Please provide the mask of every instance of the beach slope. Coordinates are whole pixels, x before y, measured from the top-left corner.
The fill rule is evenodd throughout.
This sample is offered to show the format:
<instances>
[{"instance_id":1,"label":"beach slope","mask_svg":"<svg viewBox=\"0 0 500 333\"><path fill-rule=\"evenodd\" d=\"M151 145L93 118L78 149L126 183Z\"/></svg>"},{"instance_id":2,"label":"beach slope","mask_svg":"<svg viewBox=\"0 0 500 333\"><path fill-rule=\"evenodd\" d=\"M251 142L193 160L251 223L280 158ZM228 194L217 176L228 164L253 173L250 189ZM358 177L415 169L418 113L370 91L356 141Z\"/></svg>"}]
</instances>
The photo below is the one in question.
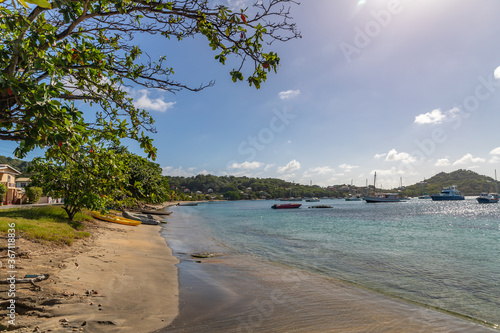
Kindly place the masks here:
<instances>
[{"instance_id":1,"label":"beach slope","mask_svg":"<svg viewBox=\"0 0 500 333\"><path fill-rule=\"evenodd\" d=\"M178 315L178 281L176 264L178 260L172 256L172 252L160 234L160 226L141 225L136 227L114 224L100 221L94 223L93 240L84 241L88 244L75 244L69 248L38 256L31 255L29 259L19 259L19 272L25 273L42 271L50 274L50 279L39 283L43 290L38 291L27 285L19 285L18 294L19 302L30 303L33 311L22 311L17 318L17 324L22 327L19 331L40 331L65 332L69 330L91 332L150 332L168 325ZM28 242L20 243L20 248L29 247Z\"/></svg>"}]
</instances>

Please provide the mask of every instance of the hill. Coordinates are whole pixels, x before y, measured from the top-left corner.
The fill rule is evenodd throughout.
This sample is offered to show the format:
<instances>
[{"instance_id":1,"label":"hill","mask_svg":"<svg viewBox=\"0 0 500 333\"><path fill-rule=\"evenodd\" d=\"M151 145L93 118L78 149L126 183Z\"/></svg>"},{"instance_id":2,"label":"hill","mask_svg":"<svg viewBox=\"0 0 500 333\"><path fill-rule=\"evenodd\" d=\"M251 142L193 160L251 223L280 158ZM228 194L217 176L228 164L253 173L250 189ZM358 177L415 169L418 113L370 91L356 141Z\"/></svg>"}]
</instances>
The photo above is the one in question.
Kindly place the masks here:
<instances>
[{"instance_id":1,"label":"hill","mask_svg":"<svg viewBox=\"0 0 500 333\"><path fill-rule=\"evenodd\" d=\"M0 155L0 164L7 164L13 167L18 170L22 173L26 173L29 167L31 162L21 160L8 157L7 157Z\"/></svg>"},{"instance_id":2,"label":"hill","mask_svg":"<svg viewBox=\"0 0 500 333\"><path fill-rule=\"evenodd\" d=\"M409 196L417 196L422 194L423 190L429 194L439 193L443 187L454 185L457 185L458 189L462 194L471 196L480 194L482 192L496 192L495 181L492 177L484 176L470 170L461 169L450 173L441 172L429 179L425 179L425 184L419 183L406 187L405 194Z\"/></svg>"}]
</instances>

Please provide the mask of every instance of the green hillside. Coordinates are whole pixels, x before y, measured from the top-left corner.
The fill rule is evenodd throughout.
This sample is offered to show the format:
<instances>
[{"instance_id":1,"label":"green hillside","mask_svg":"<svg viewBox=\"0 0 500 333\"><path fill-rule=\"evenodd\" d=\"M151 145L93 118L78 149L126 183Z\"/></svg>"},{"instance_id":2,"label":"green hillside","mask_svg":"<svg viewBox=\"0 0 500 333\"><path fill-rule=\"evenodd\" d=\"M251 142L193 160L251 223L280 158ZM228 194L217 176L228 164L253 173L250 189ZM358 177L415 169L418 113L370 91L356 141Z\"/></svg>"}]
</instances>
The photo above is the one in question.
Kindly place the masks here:
<instances>
[{"instance_id":1,"label":"green hillside","mask_svg":"<svg viewBox=\"0 0 500 333\"><path fill-rule=\"evenodd\" d=\"M210 188L216 193L224 193L230 191L243 191L250 187L253 189L253 197L257 198L262 196L262 192L265 192L272 197L287 197L293 188L293 196L312 197L321 197L325 196L332 197L341 197L349 195L351 193L364 193L367 189L359 187L343 185L348 190L342 191L342 185L332 186L328 188L322 188L318 186L306 186L297 184L293 184L279 179L264 179L243 177L227 176L199 175L195 177L168 177L170 184L179 189L183 188L187 188L194 192L199 191L206 193ZM469 170L462 169L449 173L442 172L430 178L425 180L425 185L418 183L413 185L407 186L403 193L405 196L417 196L421 195L423 191L429 194L439 193L444 187L456 185L462 194L472 196L480 194L482 192L496 192L495 181L492 177L485 176ZM29 166L30 162L20 160L0 155L0 164L8 164L25 174Z\"/></svg>"},{"instance_id":2,"label":"green hillside","mask_svg":"<svg viewBox=\"0 0 500 333\"><path fill-rule=\"evenodd\" d=\"M472 171L461 169L450 173L446 173L442 172L430 178L425 180L425 186L421 183L409 186L406 187L405 194L409 196L417 196L422 194L422 189L425 188L425 193L432 194L439 193L443 187L455 185L462 194L471 196L480 194L482 192L495 192L496 190L494 178L482 175Z\"/></svg>"},{"instance_id":3,"label":"green hillside","mask_svg":"<svg viewBox=\"0 0 500 333\"><path fill-rule=\"evenodd\" d=\"M22 173L26 173L29 166L31 162L29 162L21 160L3 156L0 155L0 164L7 164L13 167L18 170Z\"/></svg>"}]
</instances>

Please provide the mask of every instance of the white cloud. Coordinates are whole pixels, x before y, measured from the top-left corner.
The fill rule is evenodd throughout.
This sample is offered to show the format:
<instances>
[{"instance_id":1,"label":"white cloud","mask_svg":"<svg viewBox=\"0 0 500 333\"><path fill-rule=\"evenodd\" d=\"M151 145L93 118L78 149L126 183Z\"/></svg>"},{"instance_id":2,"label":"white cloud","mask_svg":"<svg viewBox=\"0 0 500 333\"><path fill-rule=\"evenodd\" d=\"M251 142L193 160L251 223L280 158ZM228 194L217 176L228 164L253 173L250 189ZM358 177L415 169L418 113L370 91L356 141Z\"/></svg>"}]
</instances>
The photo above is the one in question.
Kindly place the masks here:
<instances>
[{"instance_id":1,"label":"white cloud","mask_svg":"<svg viewBox=\"0 0 500 333\"><path fill-rule=\"evenodd\" d=\"M172 108L177 102L165 102L162 96L156 99L152 99L148 96L152 93L145 89L143 89L136 92L140 95L138 98L134 97L134 106L138 108L143 109L150 111L166 112L167 110ZM133 96L137 94L132 94Z\"/></svg>"},{"instance_id":2,"label":"white cloud","mask_svg":"<svg viewBox=\"0 0 500 333\"><path fill-rule=\"evenodd\" d=\"M227 0L227 2L229 6L233 11L245 8L249 6L248 3L250 1L246 0Z\"/></svg>"},{"instance_id":3,"label":"white cloud","mask_svg":"<svg viewBox=\"0 0 500 333\"><path fill-rule=\"evenodd\" d=\"M301 91L299 90L286 90L288 91L283 91L279 93L279 95L280 99L284 100L286 99L290 99L295 97L301 94Z\"/></svg>"},{"instance_id":4,"label":"white cloud","mask_svg":"<svg viewBox=\"0 0 500 333\"><path fill-rule=\"evenodd\" d=\"M494 75L495 79L500 79L500 66L498 67L494 70Z\"/></svg>"},{"instance_id":5,"label":"white cloud","mask_svg":"<svg viewBox=\"0 0 500 333\"><path fill-rule=\"evenodd\" d=\"M173 166L162 167L162 175L171 176L191 177L197 175L191 171L194 171L194 167L187 170L185 170L181 167L176 168L175 170Z\"/></svg>"},{"instance_id":6,"label":"white cloud","mask_svg":"<svg viewBox=\"0 0 500 333\"><path fill-rule=\"evenodd\" d=\"M489 154L492 155L493 155L489 161L489 163L496 164L500 162L500 156L496 156L496 155L500 155L500 147L494 148L496 149L491 150Z\"/></svg>"},{"instance_id":7,"label":"white cloud","mask_svg":"<svg viewBox=\"0 0 500 333\"><path fill-rule=\"evenodd\" d=\"M377 154L373 157L376 159L380 159L386 156L388 154L383 153L385 154Z\"/></svg>"},{"instance_id":8,"label":"white cloud","mask_svg":"<svg viewBox=\"0 0 500 333\"><path fill-rule=\"evenodd\" d=\"M275 165L273 164L267 164L264 169L264 171L268 171L270 169Z\"/></svg>"},{"instance_id":9,"label":"white cloud","mask_svg":"<svg viewBox=\"0 0 500 333\"><path fill-rule=\"evenodd\" d=\"M488 162L492 164L496 164L500 163L500 157L498 156L492 156L490 160Z\"/></svg>"},{"instance_id":10,"label":"white cloud","mask_svg":"<svg viewBox=\"0 0 500 333\"><path fill-rule=\"evenodd\" d=\"M436 163L435 162L435 166L441 167L445 166L449 166L451 164L448 158L441 158L443 159L438 159Z\"/></svg>"},{"instance_id":11,"label":"white cloud","mask_svg":"<svg viewBox=\"0 0 500 333\"><path fill-rule=\"evenodd\" d=\"M396 161L396 162L400 161L404 163L412 163L416 161L416 158L405 152L398 153L395 149L392 149L387 155L385 161Z\"/></svg>"},{"instance_id":12,"label":"white cloud","mask_svg":"<svg viewBox=\"0 0 500 333\"><path fill-rule=\"evenodd\" d=\"M496 148L492 150L491 150L489 154L494 155L500 155L500 147L498 147Z\"/></svg>"},{"instance_id":13,"label":"white cloud","mask_svg":"<svg viewBox=\"0 0 500 333\"><path fill-rule=\"evenodd\" d=\"M391 169L381 170L375 170L369 173L373 175L376 171L377 174L377 177L384 176L393 176L398 174L398 169L397 171L396 167L392 167Z\"/></svg>"},{"instance_id":14,"label":"white cloud","mask_svg":"<svg viewBox=\"0 0 500 333\"><path fill-rule=\"evenodd\" d=\"M252 162L245 161L245 162L238 164L239 163L234 163L229 166L229 168L235 169L239 169L250 170L257 169L263 166L263 163L259 162L256 161Z\"/></svg>"},{"instance_id":15,"label":"white cloud","mask_svg":"<svg viewBox=\"0 0 500 333\"><path fill-rule=\"evenodd\" d=\"M278 167L278 172L281 173L289 173L293 171L297 170L301 168L301 166L299 162L295 160L291 160L286 166L282 167Z\"/></svg>"},{"instance_id":16,"label":"white cloud","mask_svg":"<svg viewBox=\"0 0 500 333\"><path fill-rule=\"evenodd\" d=\"M438 124L443 122L446 116L444 115L440 109L436 109L432 111L424 114L421 114L415 117L415 119L414 123L421 124Z\"/></svg>"},{"instance_id":17,"label":"white cloud","mask_svg":"<svg viewBox=\"0 0 500 333\"><path fill-rule=\"evenodd\" d=\"M354 169L359 167L360 166L355 166L347 164L344 163L344 164L339 165L339 168L343 169L346 172L350 172Z\"/></svg>"},{"instance_id":18,"label":"white cloud","mask_svg":"<svg viewBox=\"0 0 500 333\"><path fill-rule=\"evenodd\" d=\"M453 108L448 111L444 112L440 109L436 109L432 111L427 113L421 114L415 117L414 123L421 125L426 124L440 124L444 122L454 118L460 116L461 110L457 108Z\"/></svg>"},{"instance_id":19,"label":"white cloud","mask_svg":"<svg viewBox=\"0 0 500 333\"><path fill-rule=\"evenodd\" d=\"M304 176L305 178L309 178L313 176L325 175L330 174L330 175L334 173L335 171L334 169L328 166L322 166L324 167L320 167L310 168L304 172Z\"/></svg>"},{"instance_id":20,"label":"white cloud","mask_svg":"<svg viewBox=\"0 0 500 333\"><path fill-rule=\"evenodd\" d=\"M475 157L471 156L473 155L469 153L465 155L460 159L454 162L453 165L458 165L474 163L481 163L487 161L483 158Z\"/></svg>"}]
</instances>

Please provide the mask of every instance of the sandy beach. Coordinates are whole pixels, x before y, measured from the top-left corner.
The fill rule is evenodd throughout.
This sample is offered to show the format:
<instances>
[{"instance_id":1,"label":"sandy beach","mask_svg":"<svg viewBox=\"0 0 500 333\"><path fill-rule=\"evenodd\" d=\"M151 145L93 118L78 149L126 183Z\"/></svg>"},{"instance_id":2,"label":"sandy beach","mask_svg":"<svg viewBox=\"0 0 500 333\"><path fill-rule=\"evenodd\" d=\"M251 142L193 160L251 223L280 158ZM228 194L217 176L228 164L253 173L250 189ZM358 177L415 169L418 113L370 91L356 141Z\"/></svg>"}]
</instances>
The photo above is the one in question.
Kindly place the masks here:
<instances>
[{"instance_id":1,"label":"sandy beach","mask_svg":"<svg viewBox=\"0 0 500 333\"><path fill-rule=\"evenodd\" d=\"M92 239L79 241L69 247L52 247L18 239L18 251L22 254L16 259L17 277L23 277L27 274L50 274L50 279L36 283L42 288L38 290L29 284L16 284L16 322L19 332L67 332L71 331L90 332L150 332L166 326L175 318L178 312L178 290L177 259L171 255L171 251L159 232L161 226L142 225L134 227L97 221L86 226L93 235ZM7 305L8 286L2 285L0 289L3 305ZM6 306L2 306L2 325L7 326ZM5 259L2 271L6 274Z\"/></svg>"}]
</instances>

